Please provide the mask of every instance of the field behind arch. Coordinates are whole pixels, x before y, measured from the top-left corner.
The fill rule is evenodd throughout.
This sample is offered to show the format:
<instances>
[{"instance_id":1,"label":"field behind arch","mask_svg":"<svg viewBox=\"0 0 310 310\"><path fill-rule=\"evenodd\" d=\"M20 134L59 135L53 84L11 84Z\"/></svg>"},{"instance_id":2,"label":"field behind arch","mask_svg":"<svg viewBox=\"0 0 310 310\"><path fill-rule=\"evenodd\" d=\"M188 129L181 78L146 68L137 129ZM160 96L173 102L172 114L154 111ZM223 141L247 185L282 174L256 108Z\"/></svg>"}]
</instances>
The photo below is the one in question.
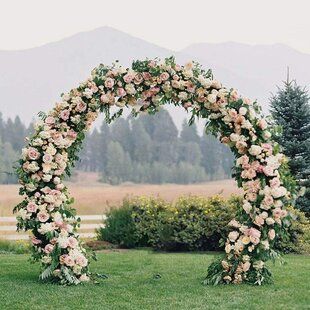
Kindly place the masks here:
<instances>
[{"instance_id":1,"label":"field behind arch","mask_svg":"<svg viewBox=\"0 0 310 310\"><path fill-rule=\"evenodd\" d=\"M106 212L108 208L120 204L125 197L140 195L154 196L158 196L168 200L172 201L183 195L196 195L209 196L217 194L227 197L233 194L242 193L242 190L238 189L234 180L225 180L215 181L197 184L184 185L176 184L164 184L160 185L148 184L124 184L116 186L109 185L97 182L95 174L78 174L74 182L67 182L71 194L75 199L74 206L77 210L78 214L102 214ZM22 197L18 195L18 191L19 185L0 185L0 216L12 216L12 208L21 201Z\"/></svg>"}]
</instances>

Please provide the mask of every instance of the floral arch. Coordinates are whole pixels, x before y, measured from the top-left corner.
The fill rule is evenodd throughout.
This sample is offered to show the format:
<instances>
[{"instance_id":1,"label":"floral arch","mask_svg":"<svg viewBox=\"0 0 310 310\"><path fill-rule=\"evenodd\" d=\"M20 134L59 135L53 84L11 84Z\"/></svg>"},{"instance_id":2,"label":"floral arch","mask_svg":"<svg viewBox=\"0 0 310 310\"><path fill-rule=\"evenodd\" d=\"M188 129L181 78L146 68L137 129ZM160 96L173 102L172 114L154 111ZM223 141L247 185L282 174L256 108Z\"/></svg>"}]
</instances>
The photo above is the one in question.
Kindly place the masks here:
<instances>
[{"instance_id":1,"label":"floral arch","mask_svg":"<svg viewBox=\"0 0 310 310\"><path fill-rule=\"evenodd\" d=\"M79 224L79 219L75 217L75 210L70 207L72 200L63 181L64 175L70 173L70 169L74 164L86 132L100 112L105 112L107 123L121 115L124 107L130 107L134 116L144 111L153 114L164 104L169 103L183 107L192 113L191 122L197 117L206 119L206 126L219 137L220 141L230 146L236 157L234 173L238 186L244 188L244 199L237 218L229 223L230 230L225 245L225 257L208 267L207 284L229 283L242 283L261 284L270 281L271 274L265 265L266 260L274 257L276 252L272 250L277 235L282 231L282 223L287 214L283 207L287 202L289 194L281 180L282 171L285 166L285 159L271 139L271 133L267 123L262 116L258 104L246 98L240 97L234 89L226 89L213 77L211 71L204 71L199 64L191 62L183 66L177 65L172 57L162 61L158 59L133 62L131 69L115 64L111 66L100 65L92 71L91 77L61 97L61 101L49 113L39 113L40 119L35 125L35 132L22 152L20 166L17 170L21 186L20 193L25 199L16 207L18 224L17 229L32 230L33 259L42 263L41 279L49 279L62 284L77 284L89 279L89 258L79 239L76 229ZM111 106L118 106L118 111L113 114L110 111Z\"/></svg>"}]
</instances>

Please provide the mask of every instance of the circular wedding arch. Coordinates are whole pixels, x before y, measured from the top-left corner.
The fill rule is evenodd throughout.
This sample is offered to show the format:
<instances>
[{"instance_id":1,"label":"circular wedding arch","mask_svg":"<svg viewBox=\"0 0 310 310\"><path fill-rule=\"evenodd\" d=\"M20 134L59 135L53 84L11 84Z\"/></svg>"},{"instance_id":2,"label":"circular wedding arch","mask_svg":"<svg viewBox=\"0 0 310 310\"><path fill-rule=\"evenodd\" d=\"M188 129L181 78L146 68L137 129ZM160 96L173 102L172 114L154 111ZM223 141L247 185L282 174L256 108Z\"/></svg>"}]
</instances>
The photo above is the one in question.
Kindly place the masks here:
<instances>
[{"instance_id":1,"label":"circular wedding arch","mask_svg":"<svg viewBox=\"0 0 310 310\"><path fill-rule=\"evenodd\" d=\"M22 158L17 172L21 186L20 193L25 199L15 207L18 222L17 229L32 230L32 257L42 264L41 280L47 279L64 284L76 284L89 280L89 257L82 245L76 230L79 225L79 221L70 205L73 201L63 183L63 178L74 164L86 132L101 111L105 113L106 121L110 122L121 115L124 107L130 107L134 116L144 111L153 114L163 105L169 103L183 107L192 114L190 124L196 117L206 119L206 127L224 143L229 146L235 155L234 175L239 187L244 189L243 202L236 219L231 220L228 224L230 231L225 242L225 257L212 263L208 268L206 284L239 283L263 284L271 281L271 275L264 262L275 257L274 242L282 230L283 220L288 217L284 206L287 204L289 193L283 184L282 169L285 165L285 159L272 140L270 128L262 115L258 104L238 95L236 90L222 87L221 83L214 79L211 71L203 70L198 63L190 62L182 66L176 64L175 59L171 57L163 60L156 59L152 60L134 61L131 68L125 68L116 63L111 66L101 64L92 71L91 77L77 87L62 95L61 99L48 114L39 112L40 119L34 126L35 132L28 140L27 146L22 150ZM118 110L113 113L109 109L115 105Z\"/></svg>"}]
</instances>

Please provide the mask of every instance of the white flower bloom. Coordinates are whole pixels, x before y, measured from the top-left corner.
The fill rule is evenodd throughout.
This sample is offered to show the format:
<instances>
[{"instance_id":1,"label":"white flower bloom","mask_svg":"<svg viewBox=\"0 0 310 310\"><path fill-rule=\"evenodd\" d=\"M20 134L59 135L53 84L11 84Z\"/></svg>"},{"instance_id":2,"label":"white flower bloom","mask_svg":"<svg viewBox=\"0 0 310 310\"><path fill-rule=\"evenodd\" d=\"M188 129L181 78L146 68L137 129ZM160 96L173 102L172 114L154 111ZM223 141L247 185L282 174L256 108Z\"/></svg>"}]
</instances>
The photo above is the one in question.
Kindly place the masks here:
<instances>
[{"instance_id":1,"label":"white flower bloom","mask_svg":"<svg viewBox=\"0 0 310 310\"><path fill-rule=\"evenodd\" d=\"M254 156L258 156L261 152L262 151L262 147L261 147L258 145L252 145L249 150L249 153Z\"/></svg>"},{"instance_id":2,"label":"white flower bloom","mask_svg":"<svg viewBox=\"0 0 310 310\"><path fill-rule=\"evenodd\" d=\"M279 198L286 195L287 191L285 187L281 186L280 187L276 187L271 189L271 195L275 198Z\"/></svg>"}]
</instances>

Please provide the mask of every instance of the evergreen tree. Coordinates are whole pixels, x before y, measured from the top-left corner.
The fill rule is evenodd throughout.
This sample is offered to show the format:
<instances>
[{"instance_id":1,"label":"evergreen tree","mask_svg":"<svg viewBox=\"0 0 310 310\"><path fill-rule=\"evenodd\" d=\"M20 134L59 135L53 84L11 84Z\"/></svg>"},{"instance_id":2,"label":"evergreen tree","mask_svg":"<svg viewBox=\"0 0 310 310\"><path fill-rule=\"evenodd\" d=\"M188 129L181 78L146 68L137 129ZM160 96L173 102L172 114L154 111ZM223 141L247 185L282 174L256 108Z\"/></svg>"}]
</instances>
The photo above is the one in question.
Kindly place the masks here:
<instances>
[{"instance_id":1,"label":"evergreen tree","mask_svg":"<svg viewBox=\"0 0 310 310\"><path fill-rule=\"evenodd\" d=\"M194 142L198 143L200 142L200 138L197 132L197 127L195 123L193 123L190 127L186 119L185 118L182 124L182 128L180 136L181 141L184 142L188 142L192 143Z\"/></svg>"},{"instance_id":2,"label":"evergreen tree","mask_svg":"<svg viewBox=\"0 0 310 310\"><path fill-rule=\"evenodd\" d=\"M309 96L307 91L296 84L296 82L287 80L282 89L279 88L277 93L271 98L271 111L275 124L281 126L282 130L282 134L275 137L282 147L284 153L289 159L289 166L292 174L297 181L300 187L305 187L306 189L305 195L297 199L296 207L307 213L310 217L310 115Z\"/></svg>"},{"instance_id":3,"label":"evergreen tree","mask_svg":"<svg viewBox=\"0 0 310 310\"><path fill-rule=\"evenodd\" d=\"M125 181L130 181L131 169L131 162L129 154L125 152L120 143L112 141L108 144L107 155L108 159L107 160L106 172L103 176L104 180L112 184L119 184Z\"/></svg>"}]
</instances>

